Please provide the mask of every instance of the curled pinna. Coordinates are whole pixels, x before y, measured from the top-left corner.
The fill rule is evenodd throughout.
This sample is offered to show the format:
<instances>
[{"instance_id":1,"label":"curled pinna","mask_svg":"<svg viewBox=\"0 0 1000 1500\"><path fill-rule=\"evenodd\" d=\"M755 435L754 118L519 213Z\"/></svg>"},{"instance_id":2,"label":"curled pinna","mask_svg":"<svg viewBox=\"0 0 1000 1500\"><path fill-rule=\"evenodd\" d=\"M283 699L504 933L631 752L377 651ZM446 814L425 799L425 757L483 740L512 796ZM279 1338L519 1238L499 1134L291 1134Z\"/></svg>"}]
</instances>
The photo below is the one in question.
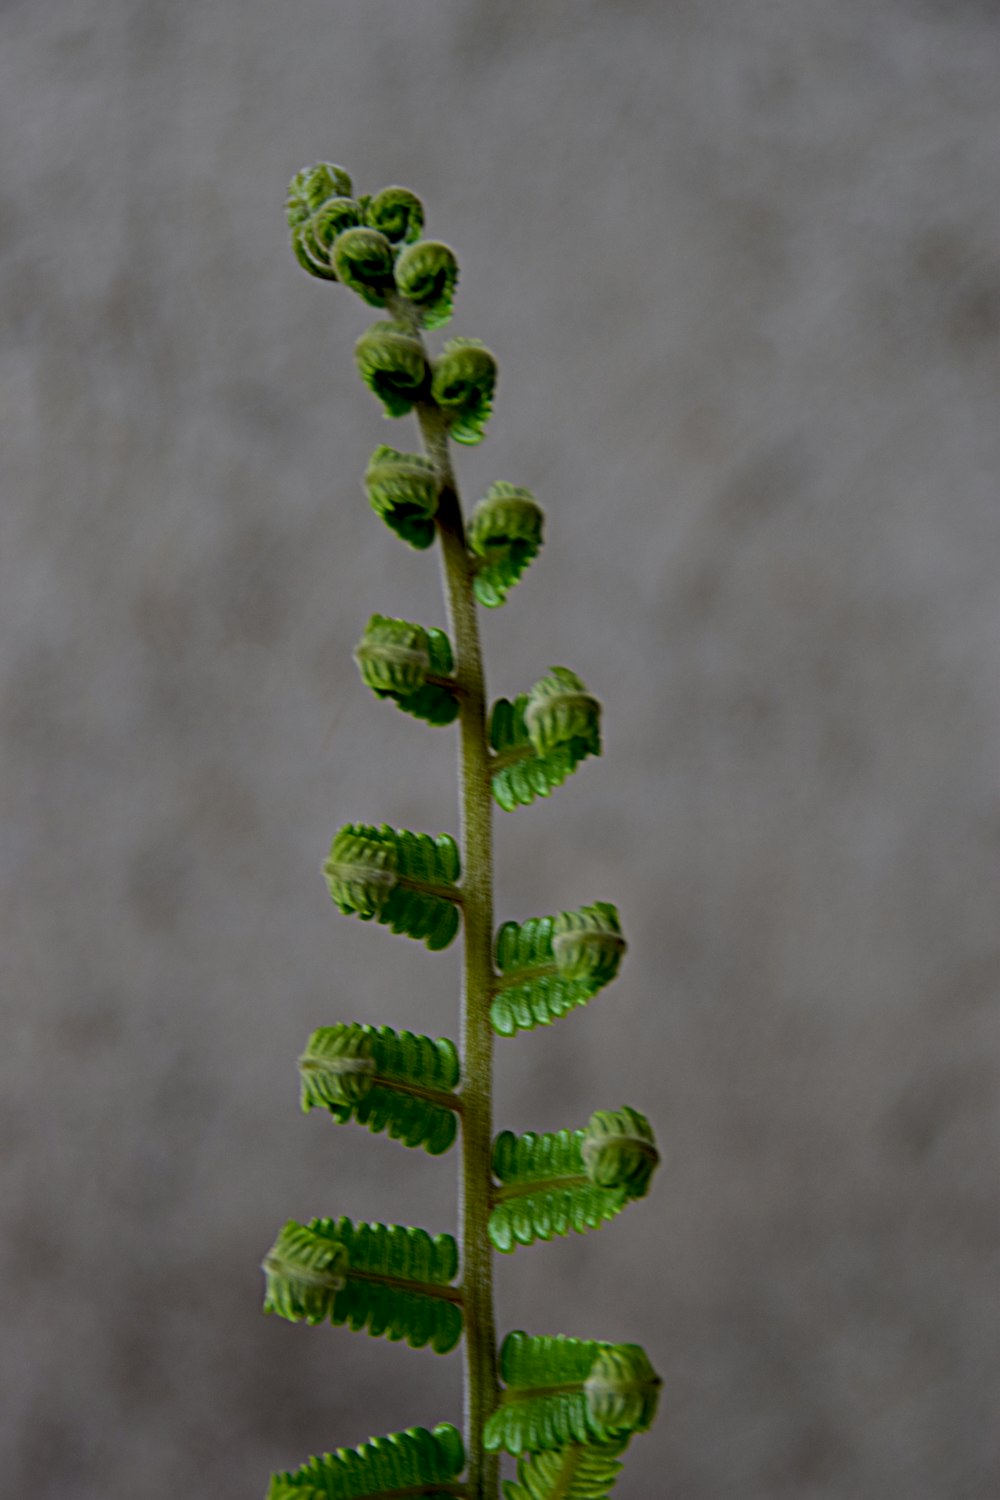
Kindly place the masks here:
<instances>
[{"instance_id":1,"label":"curled pinna","mask_svg":"<svg viewBox=\"0 0 1000 1500\"><path fill-rule=\"evenodd\" d=\"M333 267L341 281L355 291L371 306L384 307L388 296L395 288L393 247L386 237L376 230L363 227L345 228L333 242L330 253Z\"/></svg>"},{"instance_id":2,"label":"curled pinna","mask_svg":"<svg viewBox=\"0 0 1000 1500\"><path fill-rule=\"evenodd\" d=\"M659 1164L660 1159L650 1122L638 1111L626 1106L618 1111L597 1110L591 1116L581 1142L581 1153L588 1179L596 1186L612 1190L623 1189L631 1199L644 1197L648 1191L653 1172Z\"/></svg>"},{"instance_id":3,"label":"curled pinna","mask_svg":"<svg viewBox=\"0 0 1000 1500\"><path fill-rule=\"evenodd\" d=\"M400 452L386 445L379 445L372 454L365 473L365 485L370 505L393 531L417 550L424 550L432 544L435 536L434 518L438 509L439 485L433 463L422 454Z\"/></svg>"},{"instance_id":4,"label":"curled pinna","mask_svg":"<svg viewBox=\"0 0 1000 1500\"><path fill-rule=\"evenodd\" d=\"M292 234L292 247L297 259L306 271L323 279L338 280L330 254L334 240L340 233L361 223L361 207L352 197L351 178L341 167L328 163L319 163L298 173L292 180L286 202L287 218Z\"/></svg>"},{"instance_id":5,"label":"curled pinna","mask_svg":"<svg viewBox=\"0 0 1000 1500\"><path fill-rule=\"evenodd\" d=\"M421 322L425 328L441 327L448 322L452 313L454 291L458 277L458 263L451 248L440 241L422 240L408 246L399 256L394 269L397 291L419 310Z\"/></svg>"},{"instance_id":6,"label":"curled pinna","mask_svg":"<svg viewBox=\"0 0 1000 1500\"><path fill-rule=\"evenodd\" d=\"M440 356L433 364L431 391L432 397L448 419L449 435L456 441L469 445L480 443L485 433L485 425L491 411L497 376L497 363L493 355L479 339L455 338L446 343Z\"/></svg>"},{"instance_id":7,"label":"curled pinna","mask_svg":"<svg viewBox=\"0 0 1000 1500\"><path fill-rule=\"evenodd\" d=\"M467 535L470 549L477 560L477 570L472 583L478 602L488 607L502 606L510 589L517 582L542 545L544 515L531 490L497 480L471 514Z\"/></svg>"},{"instance_id":8,"label":"curled pinna","mask_svg":"<svg viewBox=\"0 0 1000 1500\"><path fill-rule=\"evenodd\" d=\"M383 189L373 197L363 200L364 220L367 225L380 233L393 245L413 242L419 238L424 222L423 205L418 196L405 187L390 186Z\"/></svg>"},{"instance_id":9,"label":"curled pinna","mask_svg":"<svg viewBox=\"0 0 1000 1500\"><path fill-rule=\"evenodd\" d=\"M403 710L436 726L450 724L459 714L458 693L452 677L454 662L450 643L445 632L376 614L371 618L354 656L363 680L378 697L391 699Z\"/></svg>"},{"instance_id":10,"label":"curled pinna","mask_svg":"<svg viewBox=\"0 0 1000 1500\"><path fill-rule=\"evenodd\" d=\"M355 359L361 378L382 404L388 417L404 416L426 393L429 375L427 361L420 340L399 324L389 320L380 320L370 326L355 344Z\"/></svg>"},{"instance_id":11,"label":"curled pinna","mask_svg":"<svg viewBox=\"0 0 1000 1500\"><path fill-rule=\"evenodd\" d=\"M337 831L323 870L331 898L343 914L359 916L363 920L374 920L412 938L422 940L433 952L449 946L459 927L458 906L462 898L457 883L461 871L457 844L450 835L429 836L380 825L349 824Z\"/></svg>"}]
</instances>

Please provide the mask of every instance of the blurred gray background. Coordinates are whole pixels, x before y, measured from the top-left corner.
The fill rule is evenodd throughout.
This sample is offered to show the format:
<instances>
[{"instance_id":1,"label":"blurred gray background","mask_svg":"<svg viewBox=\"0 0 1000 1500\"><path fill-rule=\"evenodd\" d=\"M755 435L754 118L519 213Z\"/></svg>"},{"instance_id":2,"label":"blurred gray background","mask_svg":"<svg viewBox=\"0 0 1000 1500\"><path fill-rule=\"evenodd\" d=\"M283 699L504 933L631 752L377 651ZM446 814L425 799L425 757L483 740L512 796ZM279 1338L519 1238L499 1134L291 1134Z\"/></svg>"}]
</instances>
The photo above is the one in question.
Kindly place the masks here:
<instances>
[{"instance_id":1,"label":"blurred gray background","mask_svg":"<svg viewBox=\"0 0 1000 1500\"><path fill-rule=\"evenodd\" d=\"M556 661L572 665L605 701L607 750L546 804L497 818L499 916L523 917L602 898L619 904L631 946L621 979L586 1011L498 1047L498 1127L555 1128L629 1101L651 1115L667 1157L651 1198L604 1231L499 1261L500 1327L643 1341L666 1382L658 1427L632 1447L621 1500L988 1500L998 1494L997 984L1000 965L998 346L1000 331L1000 9L988 0L535 2L8 0L0 7L5 441L2 531L3 937L0 1456L5 1492L41 1500L241 1500L315 1451L460 1412L460 1364L348 1333L261 1318L259 1259L284 1219L327 1212L451 1227L454 1165L298 1112L295 1060L310 1029L342 1018L455 1033L458 960L336 916L317 870L336 826L361 819L435 831L456 826L454 731L430 732L364 692L349 655L371 610L444 624L435 558L406 550L368 512L359 478L376 442L413 443L411 423L387 424L353 372L352 343L371 317L358 298L304 276L290 256L281 205L292 172L321 157L346 164L359 191L410 184L463 265L454 333L483 336L502 359L496 413L483 446L458 456L468 502L497 477L533 487L548 510L548 546L506 608L483 619L491 692L515 694Z\"/></svg>"}]
</instances>

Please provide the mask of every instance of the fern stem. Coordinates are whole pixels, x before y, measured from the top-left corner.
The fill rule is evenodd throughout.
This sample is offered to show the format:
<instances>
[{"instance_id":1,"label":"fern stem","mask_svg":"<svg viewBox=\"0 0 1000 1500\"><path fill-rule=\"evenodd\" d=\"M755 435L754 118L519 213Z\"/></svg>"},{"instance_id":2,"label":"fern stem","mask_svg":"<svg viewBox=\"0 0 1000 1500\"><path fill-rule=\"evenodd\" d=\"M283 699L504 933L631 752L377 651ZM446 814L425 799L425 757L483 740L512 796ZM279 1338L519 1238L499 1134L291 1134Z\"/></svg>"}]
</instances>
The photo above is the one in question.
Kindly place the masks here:
<instances>
[{"instance_id":1,"label":"fern stem","mask_svg":"<svg viewBox=\"0 0 1000 1500\"><path fill-rule=\"evenodd\" d=\"M463 875L464 969L462 1020L462 1162L460 1203L464 1318L464 1408L468 1500L498 1500L499 1458L484 1451L483 1428L498 1401L497 1357L493 1289L492 1248L488 1233L492 1191L492 1033L488 1011L493 989L492 801L490 792L485 685L473 580L475 569L465 541L464 521L451 458L445 416L433 402L420 402L415 409L426 454L434 464L440 488L436 521L441 545L443 579L460 701L461 834ZM418 313L404 298L389 298L389 315L404 323L420 338Z\"/></svg>"}]
</instances>

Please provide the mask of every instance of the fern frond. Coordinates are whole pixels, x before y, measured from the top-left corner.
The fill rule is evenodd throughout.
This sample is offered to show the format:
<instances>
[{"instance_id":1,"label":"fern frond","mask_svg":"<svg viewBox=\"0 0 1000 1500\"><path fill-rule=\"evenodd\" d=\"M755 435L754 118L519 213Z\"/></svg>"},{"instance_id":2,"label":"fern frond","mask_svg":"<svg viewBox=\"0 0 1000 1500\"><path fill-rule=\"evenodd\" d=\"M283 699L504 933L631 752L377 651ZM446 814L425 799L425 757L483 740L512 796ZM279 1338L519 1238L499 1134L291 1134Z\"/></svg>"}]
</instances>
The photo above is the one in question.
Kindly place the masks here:
<instances>
[{"instance_id":1,"label":"fern frond","mask_svg":"<svg viewBox=\"0 0 1000 1500\"><path fill-rule=\"evenodd\" d=\"M387 445L379 445L372 454L365 473L365 487L372 508L396 534L416 549L424 550L432 544L436 535L434 522L439 500L439 485L433 463L421 454L400 452Z\"/></svg>"},{"instance_id":2,"label":"fern frond","mask_svg":"<svg viewBox=\"0 0 1000 1500\"><path fill-rule=\"evenodd\" d=\"M427 1500L464 1495L466 1487L455 1482L466 1465L462 1437L453 1425L443 1422L430 1431L417 1427L375 1438L352 1449L339 1449L334 1453L313 1458L295 1472L274 1474L265 1500L390 1500L402 1496L423 1496Z\"/></svg>"},{"instance_id":3,"label":"fern frond","mask_svg":"<svg viewBox=\"0 0 1000 1500\"><path fill-rule=\"evenodd\" d=\"M431 1155L442 1154L456 1138L458 1101L453 1092L460 1079L458 1052L451 1041L362 1024L339 1024L314 1030L299 1063L302 1111L324 1106L339 1124L355 1121L376 1133L383 1130L409 1147L423 1146Z\"/></svg>"},{"instance_id":4,"label":"fern frond","mask_svg":"<svg viewBox=\"0 0 1000 1500\"><path fill-rule=\"evenodd\" d=\"M263 1264L267 1280L264 1310L288 1319L315 1324L325 1320L396 1341L404 1339L415 1349L429 1344L438 1353L448 1353L459 1340L462 1329L461 1294L452 1285L458 1270L457 1244L449 1233L432 1237L422 1229L377 1223L354 1223L345 1217L313 1219L308 1225L289 1222Z\"/></svg>"},{"instance_id":5,"label":"fern frond","mask_svg":"<svg viewBox=\"0 0 1000 1500\"><path fill-rule=\"evenodd\" d=\"M488 738L496 756L491 780L494 799L506 812L533 802L536 796L548 796L588 756L601 754L600 703L587 692L581 680L566 668L555 667L528 692L513 701L501 698L492 707Z\"/></svg>"},{"instance_id":6,"label":"fern frond","mask_svg":"<svg viewBox=\"0 0 1000 1500\"><path fill-rule=\"evenodd\" d=\"M472 582L478 602L490 608L504 604L507 594L540 550L544 523L543 513L530 490L499 481L490 486L486 496L475 508L470 517L468 532L469 547L480 563Z\"/></svg>"},{"instance_id":7,"label":"fern frond","mask_svg":"<svg viewBox=\"0 0 1000 1500\"><path fill-rule=\"evenodd\" d=\"M517 1482L506 1481L503 1486L504 1500L606 1500L623 1465L617 1459L627 1446L629 1438L590 1446L572 1445L552 1451L521 1456L517 1465Z\"/></svg>"},{"instance_id":8,"label":"fern frond","mask_svg":"<svg viewBox=\"0 0 1000 1500\"><path fill-rule=\"evenodd\" d=\"M577 1006L584 1005L616 976L626 946L616 909L611 903L599 902L553 917L529 918L525 923L505 922L497 934L495 962L501 979L491 1007L491 1023L497 1034L505 1037L552 1022Z\"/></svg>"},{"instance_id":9,"label":"fern frond","mask_svg":"<svg viewBox=\"0 0 1000 1500\"><path fill-rule=\"evenodd\" d=\"M391 699L403 710L438 727L452 723L459 713L458 691L451 679L455 666L448 635L437 629L429 629L401 620L376 614L371 617L362 639L353 655L363 680L378 697Z\"/></svg>"},{"instance_id":10,"label":"fern frond","mask_svg":"<svg viewBox=\"0 0 1000 1500\"><path fill-rule=\"evenodd\" d=\"M431 836L393 829L387 825L349 824L337 831L323 869L330 894L341 913L358 915L362 920L375 920L397 932L423 941L433 952L444 948L454 939L459 925L458 906L462 897L456 883L460 873L458 847L450 835Z\"/></svg>"},{"instance_id":11,"label":"fern frond","mask_svg":"<svg viewBox=\"0 0 1000 1500\"><path fill-rule=\"evenodd\" d=\"M647 1428L654 1417L660 1382L641 1346L580 1340L563 1336L530 1337L520 1331L507 1335L500 1352L500 1374L505 1383L497 1409L488 1417L483 1434L487 1451L505 1450L514 1456L558 1449L569 1445L614 1442Z\"/></svg>"},{"instance_id":12,"label":"fern frond","mask_svg":"<svg viewBox=\"0 0 1000 1500\"><path fill-rule=\"evenodd\" d=\"M501 1187L496 1189L488 1227L491 1240L497 1250L507 1254L520 1246L598 1227L617 1216L631 1200L644 1196L658 1159L651 1126L639 1112L626 1108L619 1112L596 1111L585 1129L541 1134L502 1132L495 1139L492 1166Z\"/></svg>"}]
</instances>

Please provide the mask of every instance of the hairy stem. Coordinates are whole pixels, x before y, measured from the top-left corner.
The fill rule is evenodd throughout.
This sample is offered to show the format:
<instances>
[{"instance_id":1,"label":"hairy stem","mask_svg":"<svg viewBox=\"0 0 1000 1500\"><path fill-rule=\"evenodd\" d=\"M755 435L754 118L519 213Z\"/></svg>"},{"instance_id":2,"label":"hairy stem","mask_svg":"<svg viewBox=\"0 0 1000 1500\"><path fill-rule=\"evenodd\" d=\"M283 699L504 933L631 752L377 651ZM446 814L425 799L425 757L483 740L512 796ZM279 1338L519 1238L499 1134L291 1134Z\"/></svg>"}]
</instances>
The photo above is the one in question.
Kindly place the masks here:
<instances>
[{"instance_id":1,"label":"hairy stem","mask_svg":"<svg viewBox=\"0 0 1000 1500\"><path fill-rule=\"evenodd\" d=\"M416 412L426 453L434 464L440 487L437 523L450 631L455 651L455 679L460 692L461 840L463 873L464 975L461 1036L463 1069L462 1100L462 1168L460 1202L465 1334L465 1438L468 1460L468 1500L498 1500L499 1468L497 1457L483 1451L483 1429L498 1400L492 1250L487 1231L492 1189L492 1034L488 1011L493 990L492 802L490 790L485 685L473 583L474 567L465 542L464 522L452 464L444 415L433 402L419 403ZM402 298L391 298L389 313L420 336L415 309Z\"/></svg>"}]
</instances>

